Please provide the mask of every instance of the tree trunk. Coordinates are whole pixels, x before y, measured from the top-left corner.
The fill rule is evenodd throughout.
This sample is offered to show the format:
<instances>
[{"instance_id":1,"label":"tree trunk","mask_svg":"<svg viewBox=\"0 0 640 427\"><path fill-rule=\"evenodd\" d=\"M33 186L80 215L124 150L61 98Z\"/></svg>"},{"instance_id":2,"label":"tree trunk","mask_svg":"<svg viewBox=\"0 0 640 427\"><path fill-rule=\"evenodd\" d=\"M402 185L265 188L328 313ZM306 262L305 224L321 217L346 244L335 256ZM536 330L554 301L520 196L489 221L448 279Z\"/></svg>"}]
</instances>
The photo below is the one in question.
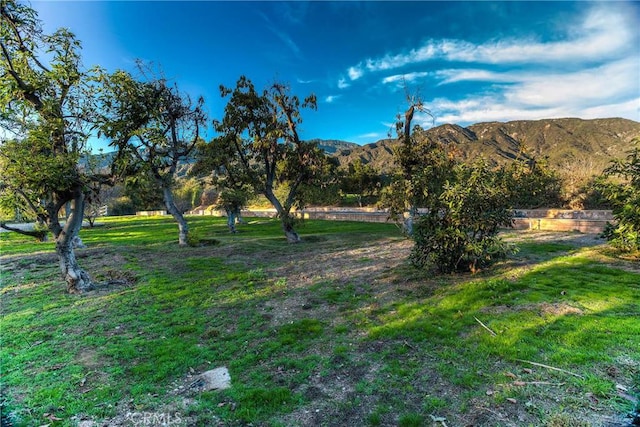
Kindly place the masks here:
<instances>
[{"instance_id":1,"label":"tree trunk","mask_svg":"<svg viewBox=\"0 0 640 427\"><path fill-rule=\"evenodd\" d=\"M171 189L167 187L163 187L163 197L167 211L172 215L177 222L179 229L179 245L184 246L188 245L188 234L189 232L188 225L184 217L175 204L173 196Z\"/></svg>"},{"instance_id":2,"label":"tree trunk","mask_svg":"<svg viewBox=\"0 0 640 427\"><path fill-rule=\"evenodd\" d=\"M59 260L60 268L67 284L67 291L72 294L79 293L92 289L93 287L91 280L88 274L81 268L77 262L73 246L70 242L64 242L69 239L62 239L56 242L56 250Z\"/></svg>"},{"instance_id":3,"label":"tree trunk","mask_svg":"<svg viewBox=\"0 0 640 427\"><path fill-rule=\"evenodd\" d=\"M418 211L417 207L413 206L412 205L409 209L409 213L407 218L405 220L403 225L404 227L404 232L407 236L411 237L413 236L414 224L418 217Z\"/></svg>"},{"instance_id":4,"label":"tree trunk","mask_svg":"<svg viewBox=\"0 0 640 427\"><path fill-rule=\"evenodd\" d=\"M242 217L241 206L238 206L234 208L234 211L236 219L236 224L247 224L246 220Z\"/></svg>"},{"instance_id":5,"label":"tree trunk","mask_svg":"<svg viewBox=\"0 0 640 427\"><path fill-rule=\"evenodd\" d=\"M235 227L236 220L236 216L234 208L230 207L226 207L225 209L227 216L227 224L231 233L236 233L237 231Z\"/></svg>"},{"instance_id":6,"label":"tree trunk","mask_svg":"<svg viewBox=\"0 0 640 427\"><path fill-rule=\"evenodd\" d=\"M298 243L302 241L299 236L293 227L291 217L286 218L282 218L282 225L286 238L289 243Z\"/></svg>"},{"instance_id":7,"label":"tree trunk","mask_svg":"<svg viewBox=\"0 0 640 427\"><path fill-rule=\"evenodd\" d=\"M299 236L295 230L293 226L293 220L288 209L284 209L282 205L273 192L268 189L268 190L263 193L266 197L272 204L276 210L278 217L281 219L282 227L288 242L291 243L299 243L301 240Z\"/></svg>"},{"instance_id":8,"label":"tree trunk","mask_svg":"<svg viewBox=\"0 0 640 427\"><path fill-rule=\"evenodd\" d=\"M75 196L70 206L69 213L64 227L61 227L57 215L57 211L49 212L50 217L48 227L55 237L55 242L56 254L58 255L61 272L67 284L67 291L70 293L80 293L92 289L93 285L89 276L79 265L76 258L74 248L74 242L77 241L78 235L82 225L84 209L84 195L80 189L77 189Z\"/></svg>"}]
</instances>

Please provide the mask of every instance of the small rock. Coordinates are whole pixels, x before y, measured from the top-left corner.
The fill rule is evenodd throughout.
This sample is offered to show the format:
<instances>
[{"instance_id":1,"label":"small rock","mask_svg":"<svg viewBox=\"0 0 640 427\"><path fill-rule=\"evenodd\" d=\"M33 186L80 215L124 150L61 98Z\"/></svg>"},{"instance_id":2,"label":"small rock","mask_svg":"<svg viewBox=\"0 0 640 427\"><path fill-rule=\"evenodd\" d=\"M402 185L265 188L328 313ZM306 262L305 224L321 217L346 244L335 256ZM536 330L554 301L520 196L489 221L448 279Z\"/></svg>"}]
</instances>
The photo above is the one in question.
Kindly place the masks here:
<instances>
[{"instance_id":1,"label":"small rock","mask_svg":"<svg viewBox=\"0 0 640 427\"><path fill-rule=\"evenodd\" d=\"M216 390L220 390L227 389L231 387L231 378L227 368L225 367L220 367L215 369L207 371L201 374L198 380L202 384L198 384L200 389L203 391Z\"/></svg>"}]
</instances>

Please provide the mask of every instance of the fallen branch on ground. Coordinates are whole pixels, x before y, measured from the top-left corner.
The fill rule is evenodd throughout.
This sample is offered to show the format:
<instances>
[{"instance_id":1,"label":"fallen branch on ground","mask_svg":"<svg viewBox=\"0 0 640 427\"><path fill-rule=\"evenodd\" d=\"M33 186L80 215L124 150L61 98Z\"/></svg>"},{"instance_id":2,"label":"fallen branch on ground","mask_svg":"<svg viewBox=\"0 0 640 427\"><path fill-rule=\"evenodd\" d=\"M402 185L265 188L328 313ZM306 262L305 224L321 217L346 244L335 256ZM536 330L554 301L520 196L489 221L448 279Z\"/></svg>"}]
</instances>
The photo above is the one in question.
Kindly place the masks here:
<instances>
[{"instance_id":1,"label":"fallen branch on ground","mask_svg":"<svg viewBox=\"0 0 640 427\"><path fill-rule=\"evenodd\" d=\"M517 361L527 363L532 365L541 367L561 372L577 377L581 379L584 379L584 377L578 374L559 368L539 363L526 360L518 359L515 360Z\"/></svg>"},{"instance_id":2,"label":"fallen branch on ground","mask_svg":"<svg viewBox=\"0 0 640 427\"><path fill-rule=\"evenodd\" d=\"M473 318L485 329L493 336L497 336L497 334L489 328L482 322L476 317Z\"/></svg>"},{"instance_id":3,"label":"fallen branch on ground","mask_svg":"<svg viewBox=\"0 0 640 427\"><path fill-rule=\"evenodd\" d=\"M513 383L505 384L496 384L496 386L504 387L517 386L534 385L538 385L543 386L541 385L556 386L563 386L567 383L557 383L542 381L532 381L528 382L522 381L514 381Z\"/></svg>"}]
</instances>

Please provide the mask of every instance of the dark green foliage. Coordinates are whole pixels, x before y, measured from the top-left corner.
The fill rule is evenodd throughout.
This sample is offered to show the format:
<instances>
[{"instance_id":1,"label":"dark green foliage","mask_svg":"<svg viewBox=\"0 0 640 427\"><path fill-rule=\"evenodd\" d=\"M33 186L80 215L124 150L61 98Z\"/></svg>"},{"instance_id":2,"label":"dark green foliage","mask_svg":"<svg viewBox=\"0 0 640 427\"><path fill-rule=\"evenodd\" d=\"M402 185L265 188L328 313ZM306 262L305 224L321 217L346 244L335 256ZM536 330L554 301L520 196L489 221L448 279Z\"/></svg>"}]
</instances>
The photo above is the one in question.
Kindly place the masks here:
<instances>
[{"instance_id":1,"label":"dark green foliage","mask_svg":"<svg viewBox=\"0 0 640 427\"><path fill-rule=\"evenodd\" d=\"M454 152L442 143L422 138L411 144L401 144L394 154L403 168L396 172L391 183L382 193L380 206L389 209L391 218L397 221L401 221L406 211L413 217L417 208L425 208L438 205L438 200L445 185L452 176L456 162Z\"/></svg>"},{"instance_id":2,"label":"dark green foliage","mask_svg":"<svg viewBox=\"0 0 640 427\"><path fill-rule=\"evenodd\" d=\"M361 159L357 159L352 163L350 163L344 177L342 178L340 188L345 194L355 194L357 198L358 203L361 207L371 199L376 197L379 193L381 185L381 175L374 167L369 164L363 163Z\"/></svg>"},{"instance_id":3,"label":"dark green foliage","mask_svg":"<svg viewBox=\"0 0 640 427\"><path fill-rule=\"evenodd\" d=\"M392 183L383 193L382 205L389 208L393 219L405 222L405 231L416 241L410 259L416 266L431 268L444 273L456 271L474 271L504 257L511 249L497 237L499 227L511 226L512 217L509 193L503 182L503 175L492 170L483 158L469 166L456 159L454 151L444 143L423 138L416 138L404 134L396 152L397 161L401 166ZM421 130L418 126L414 132Z\"/></svg>"},{"instance_id":4,"label":"dark green foliage","mask_svg":"<svg viewBox=\"0 0 640 427\"><path fill-rule=\"evenodd\" d=\"M160 210L163 206L162 189L146 170L139 173L129 176L124 179L124 195L131 203L131 215L137 211L152 210Z\"/></svg>"},{"instance_id":5,"label":"dark green foliage","mask_svg":"<svg viewBox=\"0 0 640 427\"><path fill-rule=\"evenodd\" d=\"M302 185L313 185L323 175L327 161L325 156L315 143L302 141L298 134L298 127L302 122L301 110L305 108L316 109L316 97L312 94L301 100L298 96L290 94L290 87L281 83L274 83L260 93L249 79L243 76L238 80L235 88L220 87L221 96L228 99L223 119L214 121L215 130L221 135L214 141L220 148L216 151L201 147L205 158L201 159L202 169L214 172L222 167L226 169L225 173L256 192L265 196L276 210L288 241L295 243L301 241L294 227L294 219L291 213L291 209L304 203L300 196L305 192L299 192ZM286 194L282 196L276 195L276 188L286 189ZM216 153L223 153L222 158L216 159ZM225 166L234 165L233 169Z\"/></svg>"},{"instance_id":6,"label":"dark green foliage","mask_svg":"<svg viewBox=\"0 0 640 427\"><path fill-rule=\"evenodd\" d=\"M601 183L602 192L611 203L616 224L607 228L604 233L614 246L624 251L633 251L640 250L640 149L636 146L628 155L625 160L614 161L605 172L608 177L618 176L625 181L618 183L607 181ZM636 138L635 143L639 144L640 138Z\"/></svg>"},{"instance_id":7,"label":"dark green foliage","mask_svg":"<svg viewBox=\"0 0 640 427\"><path fill-rule=\"evenodd\" d=\"M416 243L411 255L412 262L419 266L434 266L438 271L446 273L456 271L475 271L505 257L513 249L496 236L500 227L510 226L512 221L512 212L505 197L505 191L500 185L498 175L489 168L486 162L481 160L471 165L459 164L455 166L449 179L442 188L438 198L432 198L427 213L419 217L415 225L413 237Z\"/></svg>"},{"instance_id":8,"label":"dark green foliage","mask_svg":"<svg viewBox=\"0 0 640 427\"><path fill-rule=\"evenodd\" d=\"M507 196L512 207L521 209L550 208L558 208L563 207L562 192L562 180L555 171L551 169L546 159L518 159L503 168L502 173L503 186L508 190Z\"/></svg>"},{"instance_id":9,"label":"dark green foliage","mask_svg":"<svg viewBox=\"0 0 640 427\"><path fill-rule=\"evenodd\" d=\"M0 4L0 125L13 139L8 141L4 136L0 143L0 205L21 211L43 223L54 236L61 270L70 292L77 292L91 287L90 277L78 266L72 244L82 224L87 194L94 184L102 182L103 177L79 166L79 160L86 149L93 116L93 86L89 83L90 74L81 68L80 43L69 30L60 29L51 34L44 33L36 11L13 0L3 0ZM59 213L64 206L70 207L66 223L59 223Z\"/></svg>"},{"instance_id":10,"label":"dark green foliage","mask_svg":"<svg viewBox=\"0 0 640 427\"><path fill-rule=\"evenodd\" d=\"M120 167L119 173L125 176L133 177L140 183L155 189L168 213L172 215L178 224L179 232L179 244L183 246L187 245L189 228L183 214L184 206L177 206L174 194L178 164L188 158L200 140L200 132L206 121L203 97L193 102L189 96L181 92L176 85L170 86L164 77L149 74L144 64L138 62L138 68L141 75L139 79L124 71L118 71L109 75L104 73L98 77L103 86L100 99L101 105L100 132L112 140L111 144L118 149L117 163Z\"/></svg>"}]
</instances>

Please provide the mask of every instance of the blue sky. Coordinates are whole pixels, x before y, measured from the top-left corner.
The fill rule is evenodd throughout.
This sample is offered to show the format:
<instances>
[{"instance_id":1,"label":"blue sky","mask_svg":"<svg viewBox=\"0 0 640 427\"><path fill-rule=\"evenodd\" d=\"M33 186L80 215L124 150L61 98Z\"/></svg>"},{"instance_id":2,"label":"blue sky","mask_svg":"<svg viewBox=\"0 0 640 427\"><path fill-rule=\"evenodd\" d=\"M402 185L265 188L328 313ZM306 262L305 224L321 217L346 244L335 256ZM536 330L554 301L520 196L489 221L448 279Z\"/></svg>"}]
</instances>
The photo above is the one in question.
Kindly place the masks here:
<instances>
[{"instance_id":1,"label":"blue sky","mask_svg":"<svg viewBox=\"0 0 640 427\"><path fill-rule=\"evenodd\" d=\"M221 117L224 105L218 91L219 85L233 86L240 75L247 75L259 88L275 80L288 82L297 95L317 94L319 111L303 112L302 138L340 139L365 144L386 137L397 114L406 108L405 86L419 94L433 114L436 125L453 122L464 126L479 122L568 117L592 118L623 117L640 121L640 3L621 1L597 2L516 2L457 1L443 2L324 2L268 2L72 1L32 1L48 32L62 26L71 29L83 43L84 66L100 65L112 71L118 68L133 71L135 58L153 62L185 92L205 98L210 118ZM431 119L425 116L416 119L426 127L431 126Z\"/></svg>"}]
</instances>

